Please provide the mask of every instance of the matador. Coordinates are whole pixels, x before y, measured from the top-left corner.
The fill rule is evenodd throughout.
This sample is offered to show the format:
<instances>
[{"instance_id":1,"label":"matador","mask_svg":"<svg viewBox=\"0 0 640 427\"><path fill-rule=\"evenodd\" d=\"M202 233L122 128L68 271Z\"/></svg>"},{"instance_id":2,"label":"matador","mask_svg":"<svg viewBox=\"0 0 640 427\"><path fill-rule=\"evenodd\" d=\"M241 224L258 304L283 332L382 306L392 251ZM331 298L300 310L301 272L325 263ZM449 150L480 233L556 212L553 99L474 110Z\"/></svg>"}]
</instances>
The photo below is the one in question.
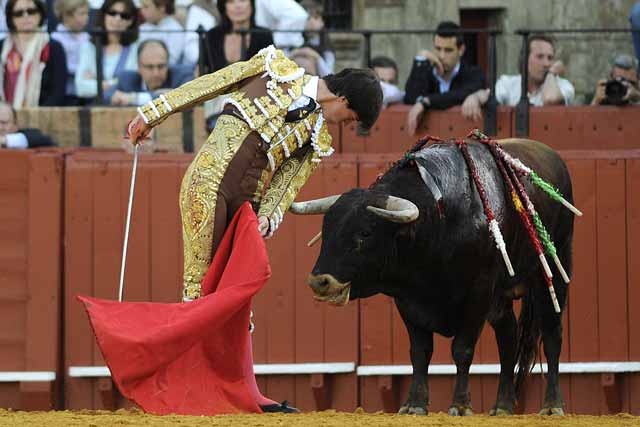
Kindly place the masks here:
<instances>
[{"instance_id":1,"label":"matador","mask_svg":"<svg viewBox=\"0 0 640 427\"><path fill-rule=\"evenodd\" d=\"M347 69L321 79L307 74L281 51L270 45L247 61L235 63L213 73L202 76L164 94L137 109L138 115L129 126L130 138L135 144L170 115L225 94L223 111L210 135L188 168L182 182L179 201L182 218L184 249L184 278L183 301L199 298L201 283L228 224L241 204L248 200L257 214L261 235L269 238L282 222L284 216L302 186L324 157L330 156L334 151L327 123L339 124L357 120L362 128L369 129L378 117L382 101L382 93L379 82L371 70Z\"/></svg>"}]
</instances>

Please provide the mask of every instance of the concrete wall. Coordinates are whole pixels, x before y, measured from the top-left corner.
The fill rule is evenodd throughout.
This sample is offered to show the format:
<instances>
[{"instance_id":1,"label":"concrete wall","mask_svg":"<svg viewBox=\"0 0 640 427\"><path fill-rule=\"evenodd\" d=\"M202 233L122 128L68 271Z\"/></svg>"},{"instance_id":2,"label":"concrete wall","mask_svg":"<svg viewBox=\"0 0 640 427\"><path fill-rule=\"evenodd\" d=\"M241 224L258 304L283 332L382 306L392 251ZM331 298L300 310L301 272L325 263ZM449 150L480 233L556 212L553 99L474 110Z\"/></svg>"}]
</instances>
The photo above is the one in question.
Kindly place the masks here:
<instances>
[{"instance_id":1,"label":"concrete wall","mask_svg":"<svg viewBox=\"0 0 640 427\"><path fill-rule=\"evenodd\" d=\"M498 40L498 75L505 73L516 73L521 40L514 32L520 28L556 28L560 29L593 28L627 28L629 11L636 0L538 0L534 1L516 0L354 0L354 29L434 29L441 20L451 20L459 22L460 10L477 9L492 9L492 23L504 33ZM558 57L567 64L567 77L575 85L579 101L583 101L585 93L592 92L595 81L606 76L609 70L609 63L615 53L633 53L630 34L557 34ZM412 59L419 49L431 47L432 36L390 35L373 36L372 55L383 54L395 58L400 68L400 80L403 84L409 73ZM359 36L339 36L334 39L339 50L339 66L362 65L358 49L361 45Z\"/></svg>"}]
</instances>

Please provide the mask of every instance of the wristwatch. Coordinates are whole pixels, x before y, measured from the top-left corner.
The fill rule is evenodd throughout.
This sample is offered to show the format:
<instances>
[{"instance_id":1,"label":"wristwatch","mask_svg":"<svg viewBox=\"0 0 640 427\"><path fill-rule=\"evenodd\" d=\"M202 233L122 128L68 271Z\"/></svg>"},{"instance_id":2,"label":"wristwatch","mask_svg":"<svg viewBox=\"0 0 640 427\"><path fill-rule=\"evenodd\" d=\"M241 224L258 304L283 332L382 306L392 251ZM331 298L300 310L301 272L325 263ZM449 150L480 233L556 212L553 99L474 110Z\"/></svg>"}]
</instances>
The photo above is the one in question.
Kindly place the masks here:
<instances>
[{"instance_id":1,"label":"wristwatch","mask_svg":"<svg viewBox=\"0 0 640 427\"><path fill-rule=\"evenodd\" d=\"M425 109L427 109L431 106L429 98L421 95L419 95L416 99L416 103L421 103Z\"/></svg>"}]
</instances>

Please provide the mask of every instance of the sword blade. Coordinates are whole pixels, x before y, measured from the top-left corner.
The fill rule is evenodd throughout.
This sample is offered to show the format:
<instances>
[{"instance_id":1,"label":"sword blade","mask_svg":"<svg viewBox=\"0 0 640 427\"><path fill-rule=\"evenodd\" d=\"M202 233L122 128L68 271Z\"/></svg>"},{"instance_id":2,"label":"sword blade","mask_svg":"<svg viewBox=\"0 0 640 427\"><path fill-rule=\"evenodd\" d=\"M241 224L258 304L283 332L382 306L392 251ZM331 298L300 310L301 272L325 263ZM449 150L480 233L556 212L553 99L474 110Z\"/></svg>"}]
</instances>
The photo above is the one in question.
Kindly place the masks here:
<instances>
[{"instance_id":1,"label":"sword blade","mask_svg":"<svg viewBox=\"0 0 640 427\"><path fill-rule=\"evenodd\" d=\"M131 215L133 200L138 158L138 152L139 144L134 145L134 158L131 178L130 191L128 205L127 215L122 257L119 290L119 302L122 302L123 298L124 282L124 277L128 244L128 240L130 227Z\"/></svg>"}]
</instances>

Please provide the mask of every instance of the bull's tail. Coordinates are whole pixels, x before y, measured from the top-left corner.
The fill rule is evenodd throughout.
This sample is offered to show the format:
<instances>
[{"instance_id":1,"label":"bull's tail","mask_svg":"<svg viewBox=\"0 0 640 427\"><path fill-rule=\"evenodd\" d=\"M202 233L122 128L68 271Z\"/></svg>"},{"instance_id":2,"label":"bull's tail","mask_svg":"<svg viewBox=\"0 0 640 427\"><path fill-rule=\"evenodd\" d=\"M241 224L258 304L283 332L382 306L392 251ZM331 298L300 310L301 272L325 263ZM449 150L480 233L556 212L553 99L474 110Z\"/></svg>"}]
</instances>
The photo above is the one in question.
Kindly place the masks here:
<instances>
[{"instance_id":1,"label":"bull's tail","mask_svg":"<svg viewBox=\"0 0 640 427\"><path fill-rule=\"evenodd\" d=\"M526 379L529 374L538 355L540 336L540 327L539 322L535 315L535 292L530 291L523 297L522 308L518 321L518 336L516 356L518 367L516 374L515 385L516 396L519 396Z\"/></svg>"}]
</instances>

